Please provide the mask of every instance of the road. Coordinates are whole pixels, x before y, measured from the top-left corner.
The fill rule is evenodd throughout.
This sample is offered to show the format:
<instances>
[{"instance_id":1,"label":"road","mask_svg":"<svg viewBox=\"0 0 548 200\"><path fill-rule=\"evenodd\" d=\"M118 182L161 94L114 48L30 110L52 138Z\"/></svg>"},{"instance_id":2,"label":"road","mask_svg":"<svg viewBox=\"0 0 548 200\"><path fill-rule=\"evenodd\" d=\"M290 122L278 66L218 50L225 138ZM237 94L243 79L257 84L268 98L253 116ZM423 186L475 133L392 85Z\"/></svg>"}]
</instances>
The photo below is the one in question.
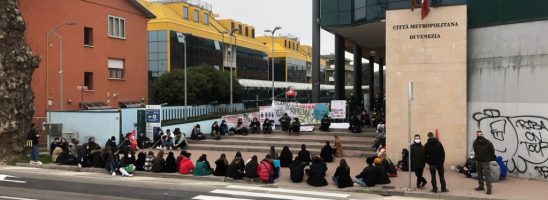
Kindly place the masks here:
<instances>
[{"instance_id":1,"label":"road","mask_svg":"<svg viewBox=\"0 0 548 200\"><path fill-rule=\"evenodd\" d=\"M0 200L6 199L19 200L47 200L98 199L105 200L110 199L114 200L139 199L185 199L208 200L241 200L258 199L263 200L286 199L312 200L373 199L415 199L417 198L387 197L371 194L321 191L321 188L317 190L301 190L286 188L280 188L274 185L254 185L178 179L147 177L114 177L108 174L66 171L8 166L0 166Z\"/></svg>"}]
</instances>

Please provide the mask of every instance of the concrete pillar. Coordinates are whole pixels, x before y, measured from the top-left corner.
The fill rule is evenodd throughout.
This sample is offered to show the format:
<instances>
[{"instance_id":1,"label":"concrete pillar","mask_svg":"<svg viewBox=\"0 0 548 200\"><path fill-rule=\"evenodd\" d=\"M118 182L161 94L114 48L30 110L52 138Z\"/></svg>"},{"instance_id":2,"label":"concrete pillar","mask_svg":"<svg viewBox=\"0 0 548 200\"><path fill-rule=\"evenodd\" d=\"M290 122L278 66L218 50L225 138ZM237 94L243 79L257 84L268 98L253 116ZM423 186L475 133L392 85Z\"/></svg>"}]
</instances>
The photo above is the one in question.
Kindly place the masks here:
<instances>
[{"instance_id":1,"label":"concrete pillar","mask_svg":"<svg viewBox=\"0 0 548 200\"><path fill-rule=\"evenodd\" d=\"M320 26L319 22L320 10L320 0L313 0L312 24L312 35L313 39L312 44L312 103L320 103Z\"/></svg>"},{"instance_id":2,"label":"concrete pillar","mask_svg":"<svg viewBox=\"0 0 548 200\"><path fill-rule=\"evenodd\" d=\"M369 90L369 106L370 112L371 114L375 107L375 102L376 96L375 98L374 81L374 58L373 56L369 56L369 83L370 81Z\"/></svg>"},{"instance_id":3,"label":"concrete pillar","mask_svg":"<svg viewBox=\"0 0 548 200\"><path fill-rule=\"evenodd\" d=\"M362 97L363 99L362 90L362 48L354 44L353 49L354 56L353 59L353 71L354 69L353 78L353 82L354 82L353 86L354 102L355 106L353 112L352 110L353 113L360 112L361 108L363 108Z\"/></svg>"},{"instance_id":4,"label":"concrete pillar","mask_svg":"<svg viewBox=\"0 0 548 200\"><path fill-rule=\"evenodd\" d=\"M379 97L378 99L379 103L378 108L379 112L384 113L385 113L385 109L384 104L385 106L385 102L384 95L385 97L384 80L384 72L383 68L384 64L384 57L379 57Z\"/></svg>"},{"instance_id":5,"label":"concrete pillar","mask_svg":"<svg viewBox=\"0 0 548 200\"><path fill-rule=\"evenodd\" d=\"M334 100L344 100L345 98L345 64L345 55L344 57L345 52L344 48L345 40L342 36L338 35L335 35L335 77L334 75L335 83L334 82L335 89Z\"/></svg>"}]
</instances>

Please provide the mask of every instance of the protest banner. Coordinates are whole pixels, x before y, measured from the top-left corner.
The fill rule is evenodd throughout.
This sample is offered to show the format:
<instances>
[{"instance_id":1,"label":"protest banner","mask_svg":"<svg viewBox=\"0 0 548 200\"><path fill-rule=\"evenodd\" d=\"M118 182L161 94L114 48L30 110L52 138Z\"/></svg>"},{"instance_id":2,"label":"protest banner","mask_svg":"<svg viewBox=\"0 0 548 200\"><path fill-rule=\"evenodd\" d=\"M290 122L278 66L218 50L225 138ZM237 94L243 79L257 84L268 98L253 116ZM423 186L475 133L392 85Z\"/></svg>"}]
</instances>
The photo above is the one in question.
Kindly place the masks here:
<instances>
[{"instance_id":1,"label":"protest banner","mask_svg":"<svg viewBox=\"0 0 548 200\"><path fill-rule=\"evenodd\" d=\"M345 119L346 117L346 101L344 100L332 100L331 103L331 118L336 119Z\"/></svg>"},{"instance_id":2,"label":"protest banner","mask_svg":"<svg viewBox=\"0 0 548 200\"><path fill-rule=\"evenodd\" d=\"M260 119L260 113L258 112L254 112L252 113L247 113L232 115L228 115L222 116L222 120L225 120L227 124L228 127L236 127L238 119L242 119L244 126L248 127L251 123L254 117L255 118Z\"/></svg>"},{"instance_id":3,"label":"protest banner","mask_svg":"<svg viewBox=\"0 0 548 200\"><path fill-rule=\"evenodd\" d=\"M274 101L272 105L272 109L274 116L275 123L279 124L278 119L282 117L286 112L292 119L296 117L300 120L301 124L320 124L321 120L325 114L329 114L329 104L325 103L306 103L288 102Z\"/></svg>"}]
</instances>

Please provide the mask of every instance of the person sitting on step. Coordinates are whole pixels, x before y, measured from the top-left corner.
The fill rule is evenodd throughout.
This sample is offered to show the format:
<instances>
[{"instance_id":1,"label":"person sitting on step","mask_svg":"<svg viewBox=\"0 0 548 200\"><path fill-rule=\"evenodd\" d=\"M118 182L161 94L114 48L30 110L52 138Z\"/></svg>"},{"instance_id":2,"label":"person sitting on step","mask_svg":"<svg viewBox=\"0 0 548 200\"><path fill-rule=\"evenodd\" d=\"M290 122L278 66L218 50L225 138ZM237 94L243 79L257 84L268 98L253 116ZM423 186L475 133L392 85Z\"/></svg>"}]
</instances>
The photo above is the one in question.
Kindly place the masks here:
<instances>
[{"instance_id":1,"label":"person sitting on step","mask_svg":"<svg viewBox=\"0 0 548 200\"><path fill-rule=\"evenodd\" d=\"M191 135L191 139L197 141L206 139L204 135L201 131L200 126L199 124L196 124L192 131Z\"/></svg>"},{"instance_id":2,"label":"person sitting on step","mask_svg":"<svg viewBox=\"0 0 548 200\"><path fill-rule=\"evenodd\" d=\"M290 136L293 133L298 134L300 131L301 123L300 123L298 118L296 117L295 117L290 129L289 134Z\"/></svg>"},{"instance_id":3,"label":"person sitting on step","mask_svg":"<svg viewBox=\"0 0 548 200\"><path fill-rule=\"evenodd\" d=\"M240 117L237 122L237 125L235 129L236 134L245 135L249 134L248 133L248 130L246 125Z\"/></svg>"},{"instance_id":4,"label":"person sitting on step","mask_svg":"<svg viewBox=\"0 0 548 200\"><path fill-rule=\"evenodd\" d=\"M321 120L321 125L319 129L323 131L329 131L329 128L331 124L331 120L326 113L323 118Z\"/></svg>"},{"instance_id":5,"label":"person sitting on step","mask_svg":"<svg viewBox=\"0 0 548 200\"><path fill-rule=\"evenodd\" d=\"M272 134L273 131L272 127L272 123L269 118L266 118L263 123L262 125L263 127L263 134Z\"/></svg>"},{"instance_id":6,"label":"person sitting on step","mask_svg":"<svg viewBox=\"0 0 548 200\"><path fill-rule=\"evenodd\" d=\"M249 127L250 127L252 135L254 133L259 133L261 129L261 125L257 118L255 117L254 117Z\"/></svg>"}]
</instances>

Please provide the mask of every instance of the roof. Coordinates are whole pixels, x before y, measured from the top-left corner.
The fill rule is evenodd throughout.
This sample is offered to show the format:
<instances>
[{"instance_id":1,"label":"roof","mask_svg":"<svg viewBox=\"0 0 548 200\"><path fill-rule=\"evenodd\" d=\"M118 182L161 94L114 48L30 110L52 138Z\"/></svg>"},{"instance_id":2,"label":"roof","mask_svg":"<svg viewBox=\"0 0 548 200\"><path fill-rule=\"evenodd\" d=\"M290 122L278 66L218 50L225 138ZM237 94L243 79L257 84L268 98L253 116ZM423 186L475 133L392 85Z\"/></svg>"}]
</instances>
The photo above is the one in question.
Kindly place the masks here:
<instances>
[{"instance_id":1,"label":"roof","mask_svg":"<svg viewBox=\"0 0 548 200\"><path fill-rule=\"evenodd\" d=\"M141 4L136 0L129 0L130 3L145 15L148 19L153 19L157 17L151 12L147 9Z\"/></svg>"},{"instance_id":2,"label":"roof","mask_svg":"<svg viewBox=\"0 0 548 200\"><path fill-rule=\"evenodd\" d=\"M251 88L272 88L272 81L265 80L245 79L238 79L239 83L244 87ZM297 90L312 90L312 84L310 83L285 82L276 81L274 83L274 87L277 88L281 88L286 89L290 87L294 87L296 91ZM320 84L320 90L334 90L334 85L326 85L322 84L321 86ZM345 86L345 90L349 90L353 88L352 86ZM363 89L367 90L370 86L362 86L362 90Z\"/></svg>"}]
</instances>

